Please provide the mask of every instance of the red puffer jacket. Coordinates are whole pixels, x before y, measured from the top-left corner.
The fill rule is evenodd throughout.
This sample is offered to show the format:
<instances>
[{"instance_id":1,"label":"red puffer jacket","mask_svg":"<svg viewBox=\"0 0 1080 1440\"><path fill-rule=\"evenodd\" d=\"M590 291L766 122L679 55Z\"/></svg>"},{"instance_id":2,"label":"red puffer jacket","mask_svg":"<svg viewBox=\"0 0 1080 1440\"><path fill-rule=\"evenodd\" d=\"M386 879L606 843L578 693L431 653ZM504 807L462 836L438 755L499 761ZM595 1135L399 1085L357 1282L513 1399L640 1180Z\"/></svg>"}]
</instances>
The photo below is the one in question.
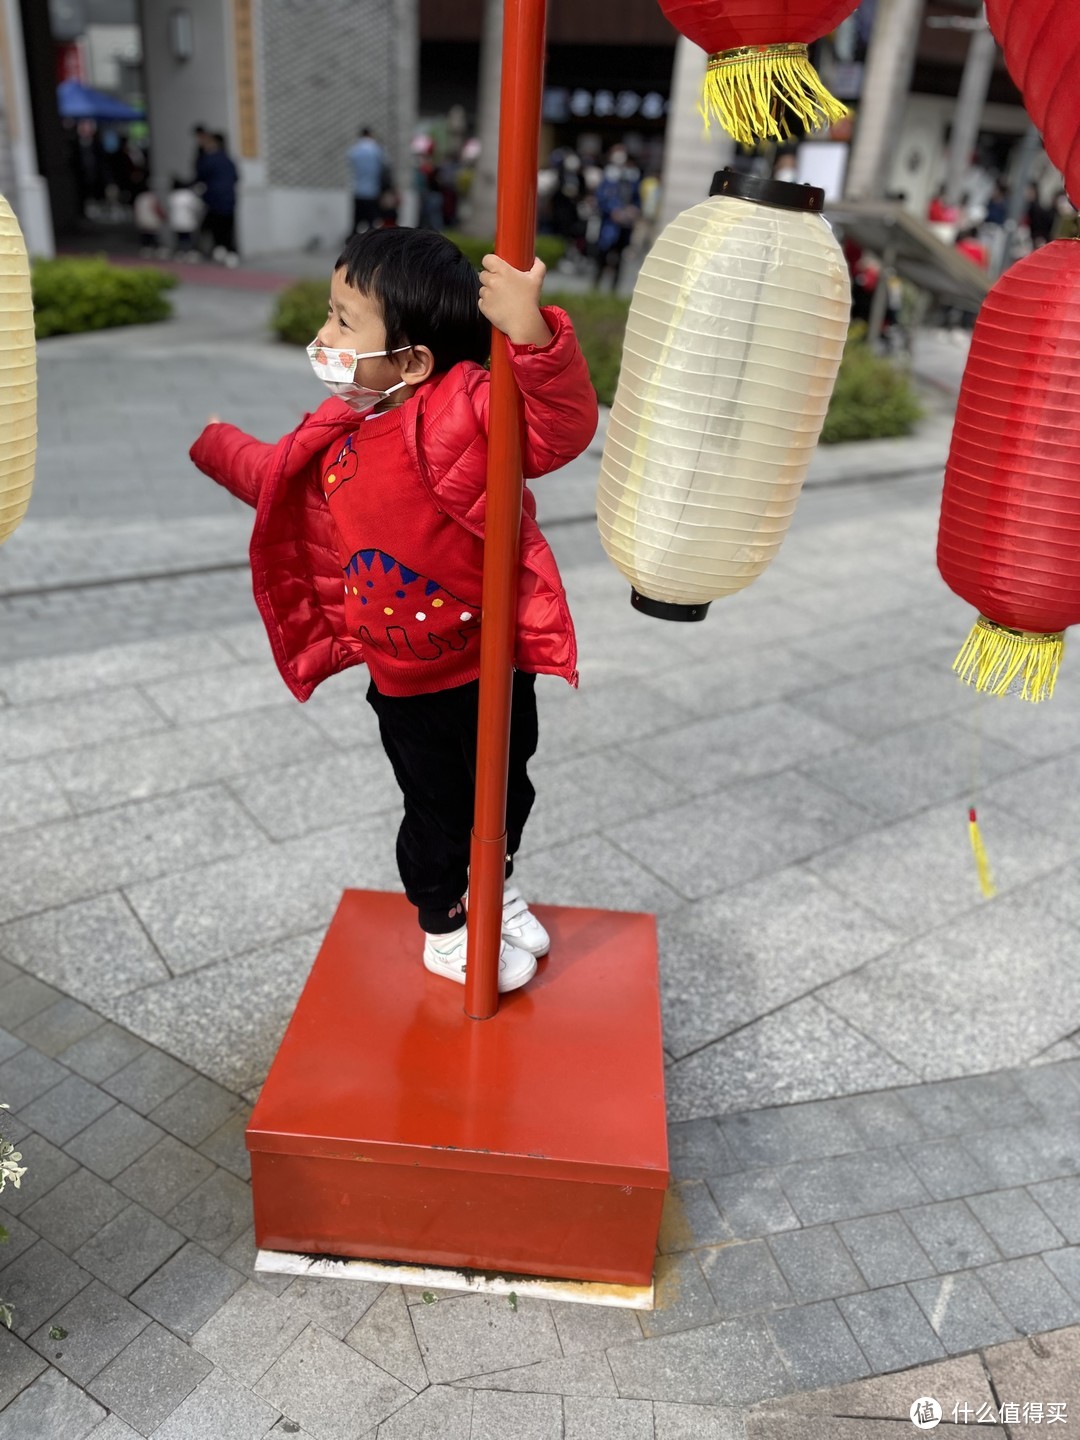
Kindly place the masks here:
<instances>
[{"instance_id":1,"label":"red puffer jacket","mask_svg":"<svg viewBox=\"0 0 1080 1440\"><path fill-rule=\"evenodd\" d=\"M319 462L331 446L365 423L344 402L331 398L276 444L260 442L229 424L208 425L191 450L191 458L203 472L257 509L250 548L254 593L280 671L291 691L303 702L330 675L364 661L362 644L345 628L341 567L331 515L323 494ZM400 418L405 452L438 505L472 535L483 537L485 515L489 376L482 367L466 361L423 385L393 413ZM597 427L597 402L569 317L553 306L542 310L553 337L547 346L510 346L514 373L523 396L525 416L524 475L531 479L561 467L585 450ZM576 686L576 642L564 590L553 554L535 519L535 496L524 488L515 664L525 671L559 674Z\"/></svg>"}]
</instances>

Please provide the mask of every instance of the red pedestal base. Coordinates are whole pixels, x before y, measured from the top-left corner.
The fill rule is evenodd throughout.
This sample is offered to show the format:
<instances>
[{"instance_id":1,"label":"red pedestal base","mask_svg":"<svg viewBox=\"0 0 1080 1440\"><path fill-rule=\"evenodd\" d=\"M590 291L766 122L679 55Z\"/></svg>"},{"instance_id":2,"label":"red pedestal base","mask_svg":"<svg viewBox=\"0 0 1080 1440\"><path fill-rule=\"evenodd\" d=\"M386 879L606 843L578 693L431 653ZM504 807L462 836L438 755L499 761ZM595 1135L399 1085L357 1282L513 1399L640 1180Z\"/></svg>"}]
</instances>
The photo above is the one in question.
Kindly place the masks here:
<instances>
[{"instance_id":1,"label":"red pedestal base","mask_svg":"<svg viewBox=\"0 0 1080 1440\"><path fill-rule=\"evenodd\" d=\"M473 1022L463 1014L463 988L423 970L415 912L401 895L345 891L249 1123L246 1140L251 1154L257 1244L262 1248L638 1285L650 1284L662 1204L668 1178L655 923L649 915L536 906L552 938L551 953L527 987L502 997L496 1017Z\"/></svg>"}]
</instances>

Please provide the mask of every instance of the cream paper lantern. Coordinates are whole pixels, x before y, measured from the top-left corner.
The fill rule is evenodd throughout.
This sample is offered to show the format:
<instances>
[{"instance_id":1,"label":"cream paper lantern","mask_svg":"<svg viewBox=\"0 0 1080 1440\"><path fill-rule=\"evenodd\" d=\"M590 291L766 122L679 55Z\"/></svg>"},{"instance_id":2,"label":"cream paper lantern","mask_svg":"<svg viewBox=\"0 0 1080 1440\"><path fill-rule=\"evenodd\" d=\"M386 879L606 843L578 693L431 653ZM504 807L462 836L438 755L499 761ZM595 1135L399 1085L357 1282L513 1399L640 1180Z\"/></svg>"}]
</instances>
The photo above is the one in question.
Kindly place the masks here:
<instances>
[{"instance_id":1,"label":"cream paper lantern","mask_svg":"<svg viewBox=\"0 0 1080 1440\"><path fill-rule=\"evenodd\" d=\"M631 582L634 608L670 620L701 620L710 602L748 586L772 560L785 537L828 406L848 330L851 285L840 246L820 213L825 195L820 189L720 171L714 179L709 199L678 215L665 229L644 261L632 298L618 383L603 454L597 501L600 535L608 556Z\"/></svg>"},{"instance_id":2,"label":"cream paper lantern","mask_svg":"<svg viewBox=\"0 0 1080 1440\"><path fill-rule=\"evenodd\" d=\"M6 199L0 194L0 545L14 532L26 512L33 481L37 429L36 420L36 369L34 321L28 258L20 228Z\"/></svg>"}]
</instances>

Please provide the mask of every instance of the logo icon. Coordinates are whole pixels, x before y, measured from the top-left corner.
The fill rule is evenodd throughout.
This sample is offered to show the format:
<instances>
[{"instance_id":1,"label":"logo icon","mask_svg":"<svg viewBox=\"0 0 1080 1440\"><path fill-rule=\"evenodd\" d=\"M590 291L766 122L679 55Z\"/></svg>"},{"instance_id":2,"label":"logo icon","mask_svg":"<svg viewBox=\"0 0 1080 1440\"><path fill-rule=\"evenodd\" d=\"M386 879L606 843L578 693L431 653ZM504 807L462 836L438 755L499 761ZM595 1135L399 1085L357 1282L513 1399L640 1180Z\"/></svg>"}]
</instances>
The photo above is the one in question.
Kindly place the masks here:
<instances>
[{"instance_id":1,"label":"logo icon","mask_svg":"<svg viewBox=\"0 0 1080 1440\"><path fill-rule=\"evenodd\" d=\"M940 1404L933 1397L920 1397L912 1405L910 1411L910 1417L913 1424L917 1429L926 1430L936 1428L942 1419L942 1410Z\"/></svg>"}]
</instances>

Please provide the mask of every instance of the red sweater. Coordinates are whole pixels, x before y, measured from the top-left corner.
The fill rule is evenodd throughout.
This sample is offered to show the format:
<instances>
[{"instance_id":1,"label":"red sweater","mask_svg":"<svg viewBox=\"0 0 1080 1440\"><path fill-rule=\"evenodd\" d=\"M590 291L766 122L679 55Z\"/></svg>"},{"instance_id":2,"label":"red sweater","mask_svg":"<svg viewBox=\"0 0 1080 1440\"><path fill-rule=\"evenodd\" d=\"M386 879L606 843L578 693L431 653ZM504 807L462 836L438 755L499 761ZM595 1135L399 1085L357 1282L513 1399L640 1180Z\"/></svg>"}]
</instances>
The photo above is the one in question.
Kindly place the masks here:
<instances>
[{"instance_id":1,"label":"red sweater","mask_svg":"<svg viewBox=\"0 0 1080 1440\"><path fill-rule=\"evenodd\" d=\"M400 696L427 693L463 684L479 676L479 634L484 544L441 510L410 461L400 423L392 411L366 419L343 443L331 446L322 463L322 486L334 525L343 576L346 629L362 641L365 660L377 690L383 695Z\"/></svg>"}]
</instances>

